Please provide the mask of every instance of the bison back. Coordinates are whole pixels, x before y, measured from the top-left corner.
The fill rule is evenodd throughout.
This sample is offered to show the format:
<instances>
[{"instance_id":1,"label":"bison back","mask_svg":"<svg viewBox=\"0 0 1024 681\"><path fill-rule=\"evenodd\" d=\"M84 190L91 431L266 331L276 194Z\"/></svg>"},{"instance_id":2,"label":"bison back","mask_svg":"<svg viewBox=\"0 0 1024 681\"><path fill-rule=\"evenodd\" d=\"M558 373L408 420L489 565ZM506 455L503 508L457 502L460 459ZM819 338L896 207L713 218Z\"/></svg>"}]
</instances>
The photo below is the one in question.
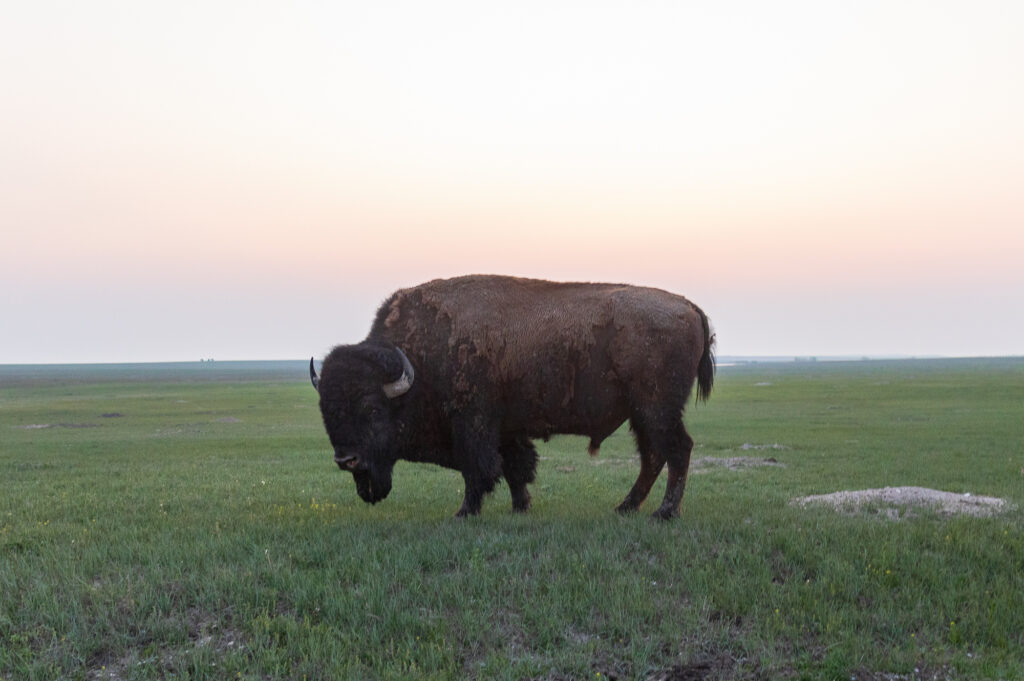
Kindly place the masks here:
<instances>
[{"instance_id":1,"label":"bison back","mask_svg":"<svg viewBox=\"0 0 1024 681\"><path fill-rule=\"evenodd\" d=\"M508 417L537 436L545 431L591 434L595 423L618 419L620 425L630 409L647 402L682 402L689 394L705 344L705 319L699 309L683 297L657 289L614 284L562 283L517 278L479 275L434 281L397 292L381 309L373 331L419 356L424 364L448 368L434 379L449 383L443 392L485 394L487 399L506 402Z\"/></svg>"}]
</instances>

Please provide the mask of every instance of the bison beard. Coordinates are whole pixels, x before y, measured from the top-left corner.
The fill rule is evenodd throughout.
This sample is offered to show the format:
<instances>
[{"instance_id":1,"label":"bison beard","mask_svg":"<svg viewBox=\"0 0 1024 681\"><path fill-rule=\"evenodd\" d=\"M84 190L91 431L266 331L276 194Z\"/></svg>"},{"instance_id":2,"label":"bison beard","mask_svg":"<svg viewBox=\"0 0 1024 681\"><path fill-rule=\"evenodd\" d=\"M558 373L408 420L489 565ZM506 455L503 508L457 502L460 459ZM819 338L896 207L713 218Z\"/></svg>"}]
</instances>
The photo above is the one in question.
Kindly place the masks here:
<instances>
[{"instance_id":1,"label":"bison beard","mask_svg":"<svg viewBox=\"0 0 1024 681\"><path fill-rule=\"evenodd\" d=\"M390 475L388 475L386 482L375 482L368 471L356 470L353 475L358 495L365 501L369 503L374 504L386 498L390 491L391 487Z\"/></svg>"},{"instance_id":2,"label":"bison beard","mask_svg":"<svg viewBox=\"0 0 1024 681\"><path fill-rule=\"evenodd\" d=\"M480 275L434 281L395 293L380 307L368 338L359 344L335 347L324 360L319 378L310 361L310 379L319 393L321 413L339 468L352 472L360 498L373 504L390 493L392 468L398 459L434 463L460 471L465 481L465 497L457 516L479 513L483 498L503 477L509 485L514 511L526 511L531 500L526 486L535 480L537 454L531 439L563 433L589 436L591 453L595 455L602 441L628 419L640 453L641 471L618 511L633 511L643 503L666 462L669 470L665 496L655 516L668 519L679 514L693 442L683 426L682 413L696 382L698 398L707 400L714 378L713 338L706 315L685 298L656 289L610 284L576 284Z\"/></svg>"}]
</instances>

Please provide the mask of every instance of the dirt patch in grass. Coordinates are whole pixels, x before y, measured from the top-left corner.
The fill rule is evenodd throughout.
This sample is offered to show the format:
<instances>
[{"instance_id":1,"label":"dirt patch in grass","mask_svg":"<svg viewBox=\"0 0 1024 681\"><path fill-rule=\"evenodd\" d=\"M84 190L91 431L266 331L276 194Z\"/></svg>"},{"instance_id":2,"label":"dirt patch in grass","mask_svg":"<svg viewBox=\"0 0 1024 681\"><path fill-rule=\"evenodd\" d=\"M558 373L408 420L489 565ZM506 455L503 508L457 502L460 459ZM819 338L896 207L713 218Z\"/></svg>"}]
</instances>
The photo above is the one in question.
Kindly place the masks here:
<instances>
[{"instance_id":1,"label":"dirt patch in grass","mask_svg":"<svg viewBox=\"0 0 1024 681\"><path fill-rule=\"evenodd\" d=\"M792 448L778 443L760 444L745 443L738 448L745 451L752 450L788 450Z\"/></svg>"},{"instance_id":2,"label":"dirt patch in grass","mask_svg":"<svg viewBox=\"0 0 1024 681\"><path fill-rule=\"evenodd\" d=\"M142 675L155 674L162 678L177 676L191 654L205 648L212 650L215 659L232 653L246 651L248 641L242 632L233 628L222 628L212 616L203 614L197 609L188 611L188 643L182 646L149 646L130 649L116 657L108 653L92 661L91 667L85 674L88 681L120 681Z\"/></svg>"},{"instance_id":3,"label":"dirt patch in grass","mask_svg":"<svg viewBox=\"0 0 1024 681\"><path fill-rule=\"evenodd\" d=\"M862 669L852 672L850 676L851 681L945 681L949 679L960 678L953 668L947 666L937 667L930 667L923 665L914 666L913 673L874 672Z\"/></svg>"},{"instance_id":4,"label":"dirt patch in grass","mask_svg":"<svg viewBox=\"0 0 1024 681\"><path fill-rule=\"evenodd\" d=\"M713 679L732 677L736 660L726 653L715 655L704 655L693 658L684 664L676 664L670 668L656 671L647 677L645 681L709 681Z\"/></svg>"},{"instance_id":5,"label":"dirt patch in grass","mask_svg":"<svg viewBox=\"0 0 1024 681\"><path fill-rule=\"evenodd\" d=\"M692 460L691 465L691 472L705 472L710 469L718 467L723 467L733 471L744 470L761 467L785 467L785 465L773 457L762 458L758 457L702 457Z\"/></svg>"},{"instance_id":6,"label":"dirt patch in grass","mask_svg":"<svg viewBox=\"0 0 1024 681\"><path fill-rule=\"evenodd\" d=\"M14 426L16 428L26 430L32 430L45 429L57 427L62 428L78 429L83 428L91 428L98 427L98 424L86 423L66 423L48 424L30 424Z\"/></svg>"},{"instance_id":7,"label":"dirt patch in grass","mask_svg":"<svg viewBox=\"0 0 1024 681\"><path fill-rule=\"evenodd\" d=\"M847 514L876 513L894 520L907 517L913 517L915 508L935 511L945 516L964 515L979 517L988 517L1009 509L1013 506L1004 499L985 496L976 496L969 493L961 494L913 486L907 487L890 487L852 491L840 491L834 493L795 498L790 503L802 507L813 505L825 505Z\"/></svg>"}]
</instances>

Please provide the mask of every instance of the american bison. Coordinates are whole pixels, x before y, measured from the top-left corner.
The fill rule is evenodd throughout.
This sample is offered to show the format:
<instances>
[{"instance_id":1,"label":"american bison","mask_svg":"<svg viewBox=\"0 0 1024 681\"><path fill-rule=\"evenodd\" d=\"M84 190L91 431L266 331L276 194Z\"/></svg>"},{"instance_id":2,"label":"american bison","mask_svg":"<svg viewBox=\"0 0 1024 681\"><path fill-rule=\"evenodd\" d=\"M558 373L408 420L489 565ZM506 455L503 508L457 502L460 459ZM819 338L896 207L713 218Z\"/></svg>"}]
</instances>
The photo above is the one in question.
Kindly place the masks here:
<instances>
[{"instance_id":1,"label":"american bison","mask_svg":"<svg viewBox=\"0 0 1024 681\"><path fill-rule=\"evenodd\" d=\"M698 398L707 400L714 378L713 338L706 315L688 299L657 289L615 284L564 283L500 276L475 275L433 281L394 293L379 309L367 339L357 344L337 346L324 358L319 378L310 359L310 377L319 394L322 417L339 468L352 472L359 497L372 504L385 499L391 490L393 467L398 459L433 463L460 471L465 481L465 497L457 516L479 514L483 498L503 476L510 487L513 510L526 511L531 500L526 486L535 480L537 454L531 439L562 433L589 436L592 456L603 441L628 419L640 453L640 474L617 511L633 511L643 503L666 461L669 473L664 500L654 516L667 519L679 515L693 443L682 422L682 414L695 381Z\"/></svg>"}]
</instances>

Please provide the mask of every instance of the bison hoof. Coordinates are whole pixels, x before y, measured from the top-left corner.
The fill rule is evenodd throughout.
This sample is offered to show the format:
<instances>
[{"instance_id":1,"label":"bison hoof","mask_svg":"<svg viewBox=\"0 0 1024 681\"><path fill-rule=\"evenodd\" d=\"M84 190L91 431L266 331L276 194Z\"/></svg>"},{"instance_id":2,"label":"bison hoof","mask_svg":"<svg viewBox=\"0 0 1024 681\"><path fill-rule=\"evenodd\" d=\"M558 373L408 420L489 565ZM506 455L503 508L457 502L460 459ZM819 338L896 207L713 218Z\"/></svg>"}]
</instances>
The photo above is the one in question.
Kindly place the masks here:
<instances>
[{"instance_id":1,"label":"bison hoof","mask_svg":"<svg viewBox=\"0 0 1024 681\"><path fill-rule=\"evenodd\" d=\"M512 502L512 510L517 513L524 513L530 508L531 498L528 493L524 492L525 493L513 495Z\"/></svg>"},{"instance_id":2,"label":"bison hoof","mask_svg":"<svg viewBox=\"0 0 1024 681\"><path fill-rule=\"evenodd\" d=\"M663 507L652 513L651 517L660 520L670 520L679 516L679 510Z\"/></svg>"},{"instance_id":3,"label":"bison hoof","mask_svg":"<svg viewBox=\"0 0 1024 681\"><path fill-rule=\"evenodd\" d=\"M615 511L620 515L624 515L632 513L637 510L637 506L629 503L624 502L616 507Z\"/></svg>"}]
</instances>

